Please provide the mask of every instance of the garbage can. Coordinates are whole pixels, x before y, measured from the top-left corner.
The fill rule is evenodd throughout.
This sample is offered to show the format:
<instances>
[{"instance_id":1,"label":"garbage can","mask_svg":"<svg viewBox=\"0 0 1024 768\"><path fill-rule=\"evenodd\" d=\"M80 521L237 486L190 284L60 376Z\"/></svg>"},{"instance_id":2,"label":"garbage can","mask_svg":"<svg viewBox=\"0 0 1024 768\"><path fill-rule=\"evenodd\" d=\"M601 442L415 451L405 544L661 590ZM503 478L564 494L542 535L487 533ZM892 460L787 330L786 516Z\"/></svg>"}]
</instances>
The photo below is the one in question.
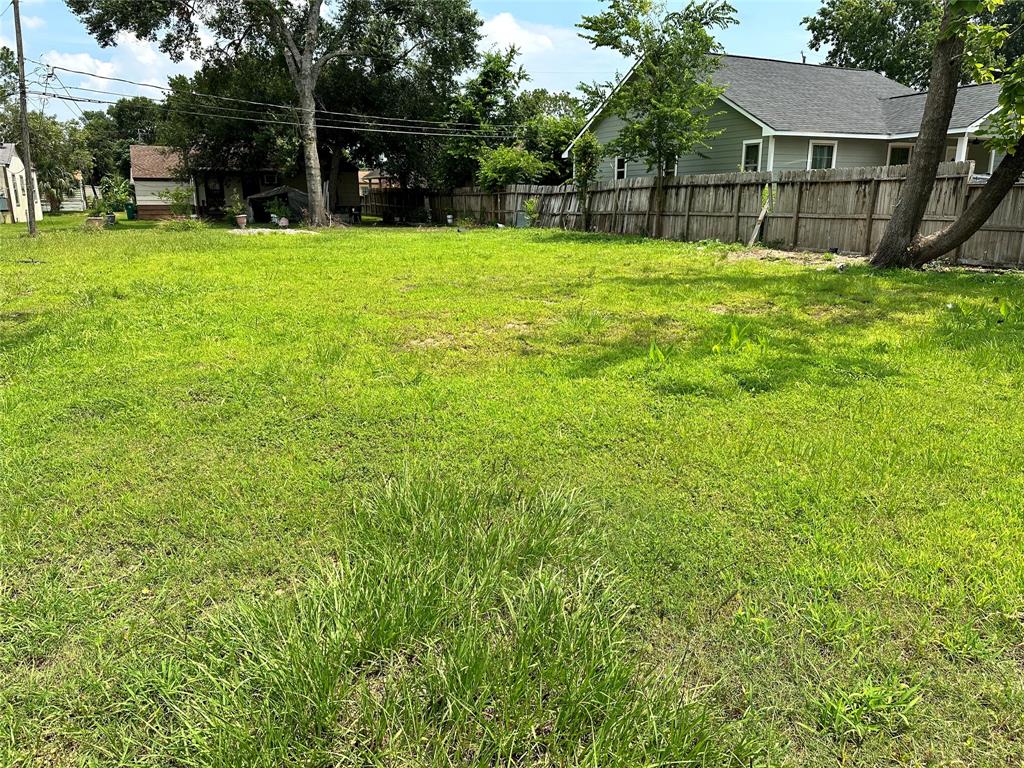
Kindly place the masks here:
<instances>
[{"instance_id":1,"label":"garbage can","mask_svg":"<svg viewBox=\"0 0 1024 768\"><path fill-rule=\"evenodd\" d=\"M126 203L125 206L126 217L129 221L137 219L137 208L136 204L132 203Z\"/></svg>"}]
</instances>

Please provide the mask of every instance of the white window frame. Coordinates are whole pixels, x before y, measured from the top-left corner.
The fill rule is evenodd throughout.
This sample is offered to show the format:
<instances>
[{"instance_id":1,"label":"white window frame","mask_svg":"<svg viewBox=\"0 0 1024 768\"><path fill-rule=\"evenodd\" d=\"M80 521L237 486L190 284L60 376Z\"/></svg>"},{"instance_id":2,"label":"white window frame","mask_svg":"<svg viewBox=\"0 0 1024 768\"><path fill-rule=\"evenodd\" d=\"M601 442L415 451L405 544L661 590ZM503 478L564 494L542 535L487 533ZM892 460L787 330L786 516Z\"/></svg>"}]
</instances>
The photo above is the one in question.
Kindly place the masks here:
<instances>
[{"instance_id":1,"label":"white window frame","mask_svg":"<svg viewBox=\"0 0 1024 768\"><path fill-rule=\"evenodd\" d=\"M614 180L626 180L628 177L628 159L621 157L615 157L613 163L613 174ZM619 175L619 162L622 161L622 175L620 179Z\"/></svg>"},{"instance_id":2,"label":"white window frame","mask_svg":"<svg viewBox=\"0 0 1024 768\"><path fill-rule=\"evenodd\" d=\"M806 170L812 170L813 150L815 146L830 146L833 148L831 169L835 169L838 155L838 141L809 140Z\"/></svg>"},{"instance_id":3,"label":"white window frame","mask_svg":"<svg viewBox=\"0 0 1024 768\"><path fill-rule=\"evenodd\" d=\"M910 155L908 160L912 160L915 144L912 142L891 142L888 144L886 164L888 166L892 165L891 158L892 150L895 148L905 148L910 149Z\"/></svg>"},{"instance_id":4,"label":"white window frame","mask_svg":"<svg viewBox=\"0 0 1024 768\"><path fill-rule=\"evenodd\" d=\"M760 171L762 166L763 146L763 139L756 139L754 140L744 140L742 150L740 168L742 172L756 172ZM757 168L752 171L748 171L746 167L746 162L747 146L756 144L758 147L758 159Z\"/></svg>"}]
</instances>

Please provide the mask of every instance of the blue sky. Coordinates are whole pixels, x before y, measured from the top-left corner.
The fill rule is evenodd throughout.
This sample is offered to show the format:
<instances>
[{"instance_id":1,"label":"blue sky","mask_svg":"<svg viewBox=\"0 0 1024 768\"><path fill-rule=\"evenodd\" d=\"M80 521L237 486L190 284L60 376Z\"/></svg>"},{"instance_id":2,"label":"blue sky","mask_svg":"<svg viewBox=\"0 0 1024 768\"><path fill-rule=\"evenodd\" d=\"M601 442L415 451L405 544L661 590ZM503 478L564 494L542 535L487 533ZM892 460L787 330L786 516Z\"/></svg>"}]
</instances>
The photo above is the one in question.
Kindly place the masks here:
<instances>
[{"instance_id":1,"label":"blue sky","mask_svg":"<svg viewBox=\"0 0 1024 768\"><path fill-rule=\"evenodd\" d=\"M522 63L531 76L531 85L553 89L573 89L579 81L606 80L625 68L625 63L607 51L595 50L578 37L574 26L582 15L596 12L602 6L598 0L473 0L484 22L485 47L516 45L522 49ZM26 52L30 58L108 76L122 77L154 84L164 84L169 74L194 72L197 62L173 63L152 44L123 35L117 47L100 49L61 0L21 0ZM813 13L819 4L818 0L732 0L738 12L739 25L721 34L720 39L729 53L799 61L802 50L810 62L822 61L822 54L807 49L808 33L799 25L802 18ZM157 92L79 76L61 75L66 84L152 95ZM0 17L0 44L13 45L13 20L9 10ZM71 113L57 101L45 103L46 110L66 118Z\"/></svg>"}]
</instances>

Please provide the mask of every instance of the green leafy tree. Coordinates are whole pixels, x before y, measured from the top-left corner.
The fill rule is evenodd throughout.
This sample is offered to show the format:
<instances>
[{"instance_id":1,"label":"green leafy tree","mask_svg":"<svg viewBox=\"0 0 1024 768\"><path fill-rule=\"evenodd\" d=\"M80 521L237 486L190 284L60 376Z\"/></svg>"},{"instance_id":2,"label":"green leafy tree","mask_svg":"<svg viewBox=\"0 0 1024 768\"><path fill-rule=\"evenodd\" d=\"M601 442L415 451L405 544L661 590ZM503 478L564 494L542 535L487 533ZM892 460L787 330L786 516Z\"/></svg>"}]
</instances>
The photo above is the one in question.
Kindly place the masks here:
<instances>
[{"instance_id":1,"label":"green leafy tree","mask_svg":"<svg viewBox=\"0 0 1024 768\"><path fill-rule=\"evenodd\" d=\"M573 177L579 198L582 214L584 231L590 231L591 207L591 200L590 193L592 185L596 179L602 150L596 136L589 130L583 132L576 140L572 148L573 166Z\"/></svg>"},{"instance_id":2,"label":"green leafy tree","mask_svg":"<svg viewBox=\"0 0 1024 768\"><path fill-rule=\"evenodd\" d=\"M720 133L710 127L713 105L724 89L713 84L712 77L720 48L709 30L725 28L735 22L734 9L728 3L717 0L690 3L680 12L667 12L650 0L609 0L606 11L582 19L583 37L598 47L607 47L637 62L625 83L611 94L607 110L624 121L624 126L615 140L606 145L607 153L643 162L655 172L655 237L660 233L661 211L663 207L663 177L677 157L690 153Z\"/></svg>"},{"instance_id":3,"label":"green leafy tree","mask_svg":"<svg viewBox=\"0 0 1024 768\"><path fill-rule=\"evenodd\" d=\"M396 68L438 45L445 45L452 26L446 22L454 15L477 19L467 0L418 0L408 3L385 0L283 0L161 0L127 3L123 0L66 0L67 4L102 45L114 44L120 31L129 31L146 40L159 40L162 49L178 60L189 54L210 61L247 52L281 59L292 87L307 184L310 224L326 224L326 207L323 193L318 121L317 88L325 69L341 66L366 70L382 61ZM339 22L347 17L360 22L348 30ZM213 36L214 44L204 47L201 32ZM379 35L387 30L394 33L382 40Z\"/></svg>"},{"instance_id":4,"label":"green leafy tree","mask_svg":"<svg viewBox=\"0 0 1024 768\"><path fill-rule=\"evenodd\" d=\"M506 185L534 182L546 171L546 164L523 147L515 146L500 146L496 148L485 147L480 154L476 180L478 185L490 191L497 191Z\"/></svg>"},{"instance_id":5,"label":"green leafy tree","mask_svg":"<svg viewBox=\"0 0 1024 768\"><path fill-rule=\"evenodd\" d=\"M522 141L525 148L540 158L547 164L548 170L538 181L547 184L562 184L572 176L571 159L562 157L565 149L585 123L586 111L581 100L566 91L550 92L544 89L532 89L521 93L518 98L518 109L522 123Z\"/></svg>"},{"instance_id":6,"label":"green leafy tree","mask_svg":"<svg viewBox=\"0 0 1024 768\"><path fill-rule=\"evenodd\" d=\"M452 123L461 126L465 132L475 135L446 139L441 162L439 180L443 186L456 187L473 183L479 168L482 148L500 146L508 129L503 126L518 124L521 116L518 94L520 85L527 80L526 72L515 62L519 52L514 47L504 52L492 51L484 54L476 74L463 85L450 110Z\"/></svg>"},{"instance_id":7,"label":"green leafy tree","mask_svg":"<svg viewBox=\"0 0 1024 768\"><path fill-rule=\"evenodd\" d=\"M16 60L13 51L9 48L5 46L0 46L0 105L2 105L17 92L17 71Z\"/></svg>"},{"instance_id":8,"label":"green leafy tree","mask_svg":"<svg viewBox=\"0 0 1024 768\"><path fill-rule=\"evenodd\" d=\"M91 161L80 127L73 121L63 122L41 112L29 111L28 118L33 164L36 172L40 194L46 198L52 211L58 211L66 198L78 185L84 170L88 168ZM20 110L16 103L0 107L0 142L19 143L21 138Z\"/></svg>"},{"instance_id":9,"label":"green leafy tree","mask_svg":"<svg viewBox=\"0 0 1024 768\"><path fill-rule=\"evenodd\" d=\"M816 14L805 18L803 24L811 34L810 47L814 50L827 50L826 62L836 66L864 68L880 72L897 81L916 87L926 87L930 78L932 54L943 18L943 1L935 0L825 0ZM979 17L990 24L1015 26L1024 21L1024 0L1011 0L990 11L984 10ZM1007 64L1016 60L1024 51L1024 33L1008 36L997 52ZM973 74L965 68L960 72L960 82L972 82Z\"/></svg>"},{"instance_id":10,"label":"green leafy tree","mask_svg":"<svg viewBox=\"0 0 1024 768\"><path fill-rule=\"evenodd\" d=\"M81 120L84 139L93 161L88 173L90 184L97 185L104 176L116 174L127 177L130 173L130 158L129 147L133 144L154 144L164 120L165 108L150 99L142 97L123 98L109 107L107 111L85 111Z\"/></svg>"},{"instance_id":11,"label":"green leafy tree","mask_svg":"<svg viewBox=\"0 0 1024 768\"><path fill-rule=\"evenodd\" d=\"M928 95L918 137L898 203L872 259L872 264L879 267L919 267L957 248L981 227L1024 173L1024 57L1004 69L993 68L990 63L991 50L999 50L1017 27L991 23L1003 0L947 0L933 52ZM979 82L1000 82L999 112L992 121L989 145L1006 153L986 184L960 217L937 232L923 236L920 228L934 185L938 166L943 158L960 75L966 64Z\"/></svg>"}]
</instances>

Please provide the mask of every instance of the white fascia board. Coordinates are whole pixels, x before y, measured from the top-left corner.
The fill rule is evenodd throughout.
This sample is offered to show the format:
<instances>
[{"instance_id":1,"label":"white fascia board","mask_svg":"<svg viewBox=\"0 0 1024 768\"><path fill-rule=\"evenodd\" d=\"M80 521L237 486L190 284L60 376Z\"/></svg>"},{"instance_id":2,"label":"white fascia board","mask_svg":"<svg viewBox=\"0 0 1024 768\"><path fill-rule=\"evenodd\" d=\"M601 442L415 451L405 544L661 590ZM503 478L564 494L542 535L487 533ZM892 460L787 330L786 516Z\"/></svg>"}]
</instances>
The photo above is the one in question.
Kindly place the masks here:
<instances>
[{"instance_id":1,"label":"white fascia board","mask_svg":"<svg viewBox=\"0 0 1024 768\"><path fill-rule=\"evenodd\" d=\"M627 72L616 84L605 98L592 112L582 128L573 139L561 156L563 159L567 159L570 155L572 148L579 137L591 127L604 110L608 103L614 95L630 77L640 62L639 58L637 61L632 64Z\"/></svg>"},{"instance_id":2,"label":"white fascia board","mask_svg":"<svg viewBox=\"0 0 1024 768\"><path fill-rule=\"evenodd\" d=\"M772 127L728 98L723 94L717 98L731 108L738 112L743 116L755 123L763 129L763 135L770 135L773 131Z\"/></svg>"}]
</instances>

